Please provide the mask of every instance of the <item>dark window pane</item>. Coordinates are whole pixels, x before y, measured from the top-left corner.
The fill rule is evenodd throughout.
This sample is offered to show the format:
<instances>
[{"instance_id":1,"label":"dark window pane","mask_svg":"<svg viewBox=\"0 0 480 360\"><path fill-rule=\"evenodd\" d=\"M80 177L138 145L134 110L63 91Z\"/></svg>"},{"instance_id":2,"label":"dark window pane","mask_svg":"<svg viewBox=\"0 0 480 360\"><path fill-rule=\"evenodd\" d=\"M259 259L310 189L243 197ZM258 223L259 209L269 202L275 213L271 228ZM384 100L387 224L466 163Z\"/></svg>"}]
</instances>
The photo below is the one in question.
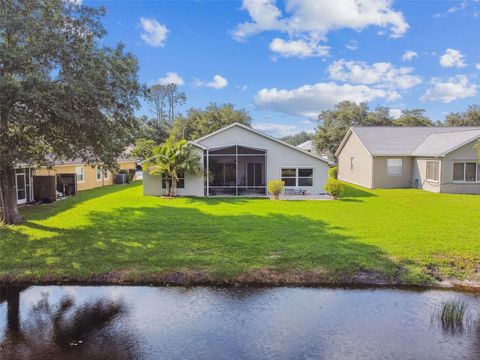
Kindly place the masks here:
<instances>
[{"instance_id":1,"label":"dark window pane","mask_svg":"<svg viewBox=\"0 0 480 360\"><path fill-rule=\"evenodd\" d=\"M298 181L298 185L301 186L313 186L313 180L310 176L309 178L299 178Z\"/></svg>"},{"instance_id":2,"label":"dark window pane","mask_svg":"<svg viewBox=\"0 0 480 360\"><path fill-rule=\"evenodd\" d=\"M296 175L296 169L281 169L281 173L282 177L295 177Z\"/></svg>"},{"instance_id":3,"label":"dark window pane","mask_svg":"<svg viewBox=\"0 0 480 360\"><path fill-rule=\"evenodd\" d=\"M265 150L254 149L246 147L238 146L238 154L265 154Z\"/></svg>"},{"instance_id":4,"label":"dark window pane","mask_svg":"<svg viewBox=\"0 0 480 360\"><path fill-rule=\"evenodd\" d=\"M476 180L476 163L466 163L465 181L470 182L475 182Z\"/></svg>"},{"instance_id":5,"label":"dark window pane","mask_svg":"<svg viewBox=\"0 0 480 360\"><path fill-rule=\"evenodd\" d=\"M464 163L456 163L454 164L453 173L453 181L464 181Z\"/></svg>"},{"instance_id":6,"label":"dark window pane","mask_svg":"<svg viewBox=\"0 0 480 360\"><path fill-rule=\"evenodd\" d=\"M282 182L283 180L285 184L285 186L296 186L296 183L295 178L282 178Z\"/></svg>"},{"instance_id":7,"label":"dark window pane","mask_svg":"<svg viewBox=\"0 0 480 360\"><path fill-rule=\"evenodd\" d=\"M298 176L301 177L309 177L313 175L313 169L299 169L298 172L299 173Z\"/></svg>"},{"instance_id":8,"label":"dark window pane","mask_svg":"<svg viewBox=\"0 0 480 360\"><path fill-rule=\"evenodd\" d=\"M230 147L224 148L212 150L209 151L209 155L222 154L235 154L236 152L236 147L234 146Z\"/></svg>"}]
</instances>

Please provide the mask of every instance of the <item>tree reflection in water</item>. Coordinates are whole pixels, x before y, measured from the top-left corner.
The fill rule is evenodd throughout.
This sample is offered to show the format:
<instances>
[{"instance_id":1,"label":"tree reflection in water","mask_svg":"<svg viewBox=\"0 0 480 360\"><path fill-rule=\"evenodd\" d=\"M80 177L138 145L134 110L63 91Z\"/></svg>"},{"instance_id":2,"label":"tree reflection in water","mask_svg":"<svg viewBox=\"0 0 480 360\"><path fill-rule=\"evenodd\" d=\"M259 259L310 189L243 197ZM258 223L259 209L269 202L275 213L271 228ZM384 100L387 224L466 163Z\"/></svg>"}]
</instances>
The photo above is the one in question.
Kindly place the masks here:
<instances>
[{"instance_id":1,"label":"tree reflection in water","mask_svg":"<svg viewBox=\"0 0 480 360\"><path fill-rule=\"evenodd\" d=\"M0 344L0 359L7 359L134 359L139 357L136 350L134 337L118 329L115 324L127 313L127 309L122 302L109 299L100 298L92 302L86 302L80 305L76 305L73 298L69 296L63 297L58 304L51 305L48 293L42 293L42 298L29 309L28 320L22 323L20 319L20 303L21 293L25 288L16 287L0 288L0 302L7 301L7 320L4 337Z\"/></svg>"}]
</instances>

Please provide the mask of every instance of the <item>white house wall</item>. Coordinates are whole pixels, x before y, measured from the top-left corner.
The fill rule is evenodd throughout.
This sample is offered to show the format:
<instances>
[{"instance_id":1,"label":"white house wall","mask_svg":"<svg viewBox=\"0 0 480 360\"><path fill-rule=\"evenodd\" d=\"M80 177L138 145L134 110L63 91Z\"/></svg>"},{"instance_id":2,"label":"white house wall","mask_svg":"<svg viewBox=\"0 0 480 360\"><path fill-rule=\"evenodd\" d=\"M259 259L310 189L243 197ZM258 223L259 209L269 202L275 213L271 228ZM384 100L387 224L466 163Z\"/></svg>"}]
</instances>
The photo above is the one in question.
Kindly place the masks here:
<instances>
[{"instance_id":1,"label":"white house wall","mask_svg":"<svg viewBox=\"0 0 480 360\"><path fill-rule=\"evenodd\" d=\"M177 188L177 195L182 196L204 196L204 185L203 162L203 152L204 151L195 146L195 151L200 158L200 166L202 170L199 174L185 174L185 185L183 189ZM143 183L144 195L149 196L160 196L164 194L165 189L162 189L162 185L161 176L154 176L149 174L145 170L143 177Z\"/></svg>"},{"instance_id":2,"label":"white house wall","mask_svg":"<svg viewBox=\"0 0 480 360\"><path fill-rule=\"evenodd\" d=\"M200 144L209 148L214 148L234 145L238 145L263 149L267 149L266 166L266 182L276 179L281 179L281 168L313 168L313 187L300 186L304 189L313 194L324 193L325 191L323 187L328 177L328 164L324 161L316 158L300 150L297 150L261 135L238 126L234 126L211 136L198 142Z\"/></svg>"}]
</instances>

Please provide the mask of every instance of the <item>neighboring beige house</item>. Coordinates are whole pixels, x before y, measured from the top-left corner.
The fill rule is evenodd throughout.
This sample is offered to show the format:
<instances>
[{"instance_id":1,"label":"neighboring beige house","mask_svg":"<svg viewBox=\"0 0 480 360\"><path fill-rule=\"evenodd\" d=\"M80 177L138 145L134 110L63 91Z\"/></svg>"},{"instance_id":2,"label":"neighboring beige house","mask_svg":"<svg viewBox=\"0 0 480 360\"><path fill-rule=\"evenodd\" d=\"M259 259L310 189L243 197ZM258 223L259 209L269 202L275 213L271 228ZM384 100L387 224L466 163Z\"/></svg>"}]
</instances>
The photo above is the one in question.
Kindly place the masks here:
<instances>
[{"instance_id":1,"label":"neighboring beige house","mask_svg":"<svg viewBox=\"0 0 480 360\"><path fill-rule=\"evenodd\" d=\"M59 161L61 160L54 161L51 168L46 167L42 167L36 170L35 171L34 175L39 176L46 175L50 176L58 174L76 174L78 192L80 191L113 184L113 174L109 171L103 171L98 167L86 164L79 159L73 159L75 160ZM117 162L120 168L121 169L136 170L136 159L118 159Z\"/></svg>"},{"instance_id":2,"label":"neighboring beige house","mask_svg":"<svg viewBox=\"0 0 480 360\"><path fill-rule=\"evenodd\" d=\"M428 191L446 193L469 193L476 194L480 193L480 167L476 153L472 147L480 137L480 127L351 127L347 133L337 151L339 179L355 184L371 188L406 188L411 187L420 188Z\"/></svg>"},{"instance_id":3,"label":"neighboring beige house","mask_svg":"<svg viewBox=\"0 0 480 360\"><path fill-rule=\"evenodd\" d=\"M303 191L309 194L325 194L324 185L328 177L328 161L320 157L262 133L245 125L234 123L199 139L191 142L200 158L201 173L195 174L185 174L181 176L177 189L177 195L198 196L209 196L224 195L233 196L256 195L266 195L268 182L276 178L285 182L287 191ZM165 192L165 185L160 176L153 176L144 171L144 194L160 196Z\"/></svg>"}]
</instances>

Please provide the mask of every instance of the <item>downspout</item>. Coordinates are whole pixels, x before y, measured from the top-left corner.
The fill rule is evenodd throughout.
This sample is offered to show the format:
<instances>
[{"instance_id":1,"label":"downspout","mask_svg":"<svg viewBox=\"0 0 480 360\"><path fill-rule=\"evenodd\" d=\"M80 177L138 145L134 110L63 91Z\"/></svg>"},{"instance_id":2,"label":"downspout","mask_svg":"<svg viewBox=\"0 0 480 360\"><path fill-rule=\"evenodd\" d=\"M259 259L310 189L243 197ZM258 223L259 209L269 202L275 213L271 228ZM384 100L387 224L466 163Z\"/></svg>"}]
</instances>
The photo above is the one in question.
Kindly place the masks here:
<instances>
[{"instance_id":1,"label":"downspout","mask_svg":"<svg viewBox=\"0 0 480 360\"><path fill-rule=\"evenodd\" d=\"M372 180L371 178L371 189L374 189L375 187L374 182L375 166L375 156L372 156L372 161L371 176Z\"/></svg>"},{"instance_id":2,"label":"downspout","mask_svg":"<svg viewBox=\"0 0 480 360\"><path fill-rule=\"evenodd\" d=\"M206 153L206 195L208 198L209 194L209 148L207 148Z\"/></svg>"}]
</instances>

